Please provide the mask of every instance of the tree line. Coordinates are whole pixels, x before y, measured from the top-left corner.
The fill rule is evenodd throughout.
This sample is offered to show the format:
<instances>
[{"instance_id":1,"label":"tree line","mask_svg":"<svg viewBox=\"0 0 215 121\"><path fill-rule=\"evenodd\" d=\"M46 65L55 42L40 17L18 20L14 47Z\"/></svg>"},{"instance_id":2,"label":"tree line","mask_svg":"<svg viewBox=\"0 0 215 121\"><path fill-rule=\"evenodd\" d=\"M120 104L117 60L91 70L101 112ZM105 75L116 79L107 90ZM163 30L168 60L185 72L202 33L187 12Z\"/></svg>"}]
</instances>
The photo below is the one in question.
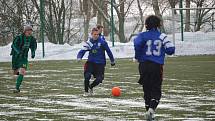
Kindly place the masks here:
<instances>
[{"instance_id":1,"label":"tree line","mask_svg":"<svg viewBox=\"0 0 215 121\"><path fill-rule=\"evenodd\" d=\"M104 26L104 35L107 36L109 35L111 29L110 14L111 4L111 0L44 0L45 17L45 36L46 40L52 43L57 44L62 44L67 43L71 44L78 43L87 39L89 35L88 34L90 30L93 22L94 25L99 24ZM180 0L113 0L114 18L114 26L113 26L117 40L124 43L130 41L133 36L137 33L143 31L144 27L144 20L146 16L150 14L154 14L158 16L163 19L166 13L170 12L172 8L179 8ZM34 29L34 33L37 38L39 38L40 22L40 0L0 0L0 45L5 45L11 42L13 37L17 34L21 33L23 28L23 24L29 24L33 25ZM184 30L188 32L189 31L199 31L204 23L208 22L209 20L214 14L207 15L212 9L206 9L204 10L196 10L195 15L196 19L194 23L191 22L192 16L191 18L192 12L189 10L184 11L185 20L184 21L185 26ZM215 0L182 0L184 8L197 7L214 7L215 4ZM132 25L125 25L127 21L132 21ZM179 11L174 11L174 14L180 15ZM165 25L160 29L165 32ZM194 27L196 29L191 29Z\"/></svg>"}]
</instances>

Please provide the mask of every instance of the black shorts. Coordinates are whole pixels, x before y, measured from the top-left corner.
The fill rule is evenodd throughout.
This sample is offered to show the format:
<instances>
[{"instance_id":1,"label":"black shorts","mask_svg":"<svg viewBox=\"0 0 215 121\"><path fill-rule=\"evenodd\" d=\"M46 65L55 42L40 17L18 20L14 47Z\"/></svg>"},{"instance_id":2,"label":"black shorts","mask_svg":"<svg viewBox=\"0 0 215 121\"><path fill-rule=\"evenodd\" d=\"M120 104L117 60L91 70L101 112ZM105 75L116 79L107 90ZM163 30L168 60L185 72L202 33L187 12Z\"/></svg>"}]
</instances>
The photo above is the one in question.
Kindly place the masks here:
<instances>
[{"instance_id":1,"label":"black shorts","mask_svg":"<svg viewBox=\"0 0 215 121\"><path fill-rule=\"evenodd\" d=\"M149 85L151 84L159 86L162 84L163 78L163 65L150 61L147 61L139 63L139 70L140 78L138 82L138 83L142 85L145 83L146 85L150 84Z\"/></svg>"},{"instance_id":2,"label":"black shorts","mask_svg":"<svg viewBox=\"0 0 215 121\"><path fill-rule=\"evenodd\" d=\"M84 66L84 74L89 73L93 75L95 77L93 78L101 77L103 80L104 78L105 64L99 64L87 61Z\"/></svg>"}]
</instances>

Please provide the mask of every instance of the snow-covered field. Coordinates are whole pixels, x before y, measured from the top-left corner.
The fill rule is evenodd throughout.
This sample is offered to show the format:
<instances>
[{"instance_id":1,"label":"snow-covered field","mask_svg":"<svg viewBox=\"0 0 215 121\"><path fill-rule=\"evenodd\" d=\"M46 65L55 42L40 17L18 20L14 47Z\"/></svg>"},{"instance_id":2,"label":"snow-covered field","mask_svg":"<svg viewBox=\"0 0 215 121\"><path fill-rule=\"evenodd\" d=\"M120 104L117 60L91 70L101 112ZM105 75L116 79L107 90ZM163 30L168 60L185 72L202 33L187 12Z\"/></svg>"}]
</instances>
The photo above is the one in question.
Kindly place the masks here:
<instances>
[{"instance_id":1,"label":"snow-covered field","mask_svg":"<svg viewBox=\"0 0 215 121\"><path fill-rule=\"evenodd\" d=\"M187 32L189 33L184 33L184 41L181 41L180 37L181 35L180 34L176 34L176 39L175 43L176 47L176 55L198 55L211 54L215 54L215 32L210 32L206 33L202 32L197 32L193 33L191 32ZM36 52L36 60L65 60L76 59L76 56L81 47L82 47L83 43L77 44L76 43L73 47L67 44L61 45L57 45L50 43L45 43L45 58L42 57L42 44L38 42L38 48ZM115 46L113 48L111 42L108 42L110 46L115 58L130 58L134 57L134 53L133 42L123 43L115 42ZM10 50L11 52L11 44L8 45L3 47L0 47L0 62L6 62L11 61ZM169 38L172 39L172 35L169 35ZM88 57L86 53L85 58Z\"/></svg>"},{"instance_id":2,"label":"snow-covered field","mask_svg":"<svg viewBox=\"0 0 215 121\"><path fill-rule=\"evenodd\" d=\"M13 94L12 91L15 85L15 79L10 72L10 63L0 63L0 120L9 121L19 120L22 121L34 120L53 121L57 120L76 121L144 121L144 113L145 113L142 87L137 82L139 78L138 69L138 64L133 62L132 59L118 59L115 67L111 67L108 62L105 71L105 77L103 83L94 89L94 96L83 97L83 89L84 85L83 80L83 68L84 62L70 61L36 61L30 62L31 64L21 86L21 94ZM181 56L177 57L167 58L164 73L164 79L162 89L162 96L161 101L156 112L156 119L159 121L214 121L215 119L215 66L215 56ZM118 85L122 90L120 98L111 96L111 88Z\"/></svg>"}]
</instances>

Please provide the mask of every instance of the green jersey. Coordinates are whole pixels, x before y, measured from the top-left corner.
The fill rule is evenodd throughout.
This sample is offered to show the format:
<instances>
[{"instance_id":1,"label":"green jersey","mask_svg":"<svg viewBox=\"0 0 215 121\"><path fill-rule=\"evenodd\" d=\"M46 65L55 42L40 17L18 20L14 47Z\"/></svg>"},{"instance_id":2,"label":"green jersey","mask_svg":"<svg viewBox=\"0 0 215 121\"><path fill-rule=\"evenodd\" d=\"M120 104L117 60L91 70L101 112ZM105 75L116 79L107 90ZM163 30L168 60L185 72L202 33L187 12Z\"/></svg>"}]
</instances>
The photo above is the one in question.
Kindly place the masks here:
<instances>
[{"instance_id":1,"label":"green jersey","mask_svg":"<svg viewBox=\"0 0 215 121\"><path fill-rule=\"evenodd\" d=\"M14 69L23 68L27 68L28 60L28 54L30 48L31 50L31 54L33 59L34 58L36 49L37 48L37 44L36 39L32 36L28 36L28 37L23 34L16 36L13 42L11 47L12 49L11 53L12 57L12 68Z\"/></svg>"}]
</instances>

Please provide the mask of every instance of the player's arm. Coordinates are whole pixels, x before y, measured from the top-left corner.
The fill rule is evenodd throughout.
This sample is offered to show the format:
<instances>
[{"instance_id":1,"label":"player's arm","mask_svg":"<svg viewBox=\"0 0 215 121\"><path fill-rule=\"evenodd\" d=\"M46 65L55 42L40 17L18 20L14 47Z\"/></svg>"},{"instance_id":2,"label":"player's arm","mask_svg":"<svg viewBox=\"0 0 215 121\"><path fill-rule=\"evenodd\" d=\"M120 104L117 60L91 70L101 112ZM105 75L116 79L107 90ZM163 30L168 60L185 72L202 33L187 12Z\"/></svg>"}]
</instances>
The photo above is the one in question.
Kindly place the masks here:
<instances>
[{"instance_id":1,"label":"player's arm","mask_svg":"<svg viewBox=\"0 0 215 121\"><path fill-rule=\"evenodd\" d=\"M20 44L20 37L18 36L17 35L14 39L12 44L11 47L15 52L16 54L20 54L21 51L19 46Z\"/></svg>"},{"instance_id":2,"label":"player's arm","mask_svg":"<svg viewBox=\"0 0 215 121\"><path fill-rule=\"evenodd\" d=\"M101 38L105 41L106 41L104 35L102 35Z\"/></svg>"},{"instance_id":3,"label":"player's arm","mask_svg":"<svg viewBox=\"0 0 215 121\"><path fill-rule=\"evenodd\" d=\"M31 57L34 58L35 56L35 52L37 48L37 44L36 37L35 39L32 35L32 39L30 45L31 53Z\"/></svg>"},{"instance_id":4,"label":"player's arm","mask_svg":"<svg viewBox=\"0 0 215 121\"><path fill-rule=\"evenodd\" d=\"M175 53L175 47L173 43L169 40L167 36L165 36L163 40L163 45L165 49L165 53L169 55L171 55Z\"/></svg>"},{"instance_id":5,"label":"player's arm","mask_svg":"<svg viewBox=\"0 0 215 121\"><path fill-rule=\"evenodd\" d=\"M106 41L103 41L103 46L107 53L111 62L111 65L114 66L115 65L115 61L112 53Z\"/></svg>"},{"instance_id":6,"label":"player's arm","mask_svg":"<svg viewBox=\"0 0 215 121\"><path fill-rule=\"evenodd\" d=\"M134 40L134 44L135 54L135 59L139 60L142 53L141 53L143 45L143 34L141 33L139 34L138 35Z\"/></svg>"},{"instance_id":7,"label":"player's arm","mask_svg":"<svg viewBox=\"0 0 215 121\"><path fill-rule=\"evenodd\" d=\"M77 58L79 60L81 60L87 51L90 51L92 46L89 40L86 42L85 42L82 48L78 53Z\"/></svg>"},{"instance_id":8,"label":"player's arm","mask_svg":"<svg viewBox=\"0 0 215 121\"><path fill-rule=\"evenodd\" d=\"M81 60L86 52L88 51L86 50L81 50L78 52L77 59L77 60Z\"/></svg>"}]
</instances>

